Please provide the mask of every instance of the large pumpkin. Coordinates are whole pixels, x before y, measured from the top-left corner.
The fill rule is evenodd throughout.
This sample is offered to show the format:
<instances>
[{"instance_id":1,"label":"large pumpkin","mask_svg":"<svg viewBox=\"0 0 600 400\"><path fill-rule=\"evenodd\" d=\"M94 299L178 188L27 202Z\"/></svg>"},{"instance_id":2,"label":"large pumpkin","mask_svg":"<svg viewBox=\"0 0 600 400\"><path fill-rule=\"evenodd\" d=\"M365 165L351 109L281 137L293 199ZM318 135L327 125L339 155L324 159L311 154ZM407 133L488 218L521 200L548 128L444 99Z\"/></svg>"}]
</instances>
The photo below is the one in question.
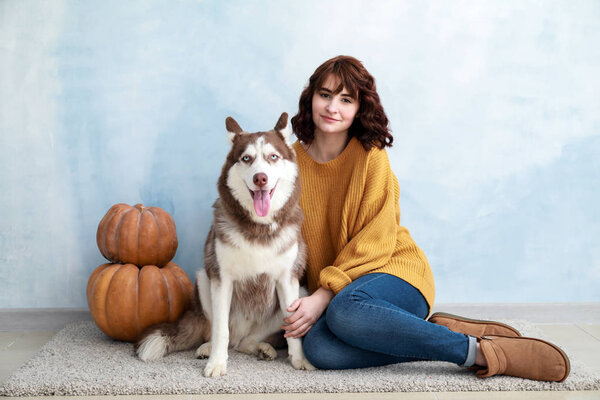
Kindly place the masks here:
<instances>
[{"instance_id":1,"label":"large pumpkin","mask_svg":"<svg viewBox=\"0 0 600 400\"><path fill-rule=\"evenodd\" d=\"M162 268L152 265L147 265L141 268L131 264L104 264L95 269L89 279L87 287L87 299L91 314L97 326L106 334L115 339L135 342L146 328L157 323L176 321L189 305L194 288L188 276L177 264L171 262Z\"/></svg>"},{"instance_id":2,"label":"large pumpkin","mask_svg":"<svg viewBox=\"0 0 600 400\"><path fill-rule=\"evenodd\" d=\"M178 244L175 224L171 216L165 211L157 207L145 207L139 203L134 206L121 203L111 207L98 226L97 235L97 244L103 256L113 263L131 263L139 266L150 265L163 266L173 259L177 249Z\"/></svg>"}]
</instances>

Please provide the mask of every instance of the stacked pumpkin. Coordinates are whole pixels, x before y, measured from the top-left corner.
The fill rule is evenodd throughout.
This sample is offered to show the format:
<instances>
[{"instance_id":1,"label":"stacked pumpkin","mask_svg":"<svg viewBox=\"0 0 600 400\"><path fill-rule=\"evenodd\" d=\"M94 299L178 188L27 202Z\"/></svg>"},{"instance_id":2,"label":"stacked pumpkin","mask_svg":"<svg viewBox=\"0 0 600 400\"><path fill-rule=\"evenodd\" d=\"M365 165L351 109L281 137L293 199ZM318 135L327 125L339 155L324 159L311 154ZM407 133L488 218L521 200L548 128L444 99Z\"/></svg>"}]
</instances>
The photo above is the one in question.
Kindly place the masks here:
<instances>
[{"instance_id":1,"label":"stacked pumpkin","mask_svg":"<svg viewBox=\"0 0 600 400\"><path fill-rule=\"evenodd\" d=\"M100 266L94 270L89 279L87 287L87 301L93 318L98 327L106 334L115 339L135 342L146 328L158 323L175 321L183 313L190 303L194 288L187 274L176 264L172 262L178 245L176 230L172 217L165 211L157 207L145 207L139 203L134 206L124 204L117 204L111 207L98 226L97 235L97 243L102 255L111 262Z\"/></svg>"}]
</instances>

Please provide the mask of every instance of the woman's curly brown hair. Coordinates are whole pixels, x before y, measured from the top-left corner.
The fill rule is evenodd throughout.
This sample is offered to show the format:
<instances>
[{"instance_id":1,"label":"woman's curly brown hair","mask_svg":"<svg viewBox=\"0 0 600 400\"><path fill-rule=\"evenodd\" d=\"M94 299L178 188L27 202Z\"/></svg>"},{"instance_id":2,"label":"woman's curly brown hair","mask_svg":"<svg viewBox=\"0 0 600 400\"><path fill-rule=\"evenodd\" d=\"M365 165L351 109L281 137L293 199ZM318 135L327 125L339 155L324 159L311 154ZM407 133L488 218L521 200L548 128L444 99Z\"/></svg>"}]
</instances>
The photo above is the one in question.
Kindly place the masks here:
<instances>
[{"instance_id":1,"label":"woman's curly brown hair","mask_svg":"<svg viewBox=\"0 0 600 400\"><path fill-rule=\"evenodd\" d=\"M326 61L317 68L309 80L308 86L304 89L300 97L298 113L291 120L293 129L297 137L303 142L309 144L313 141L315 127L312 114L312 99L315 92L320 89L330 75L339 78L340 83L334 94L340 93L344 88L359 102L359 109L357 115L348 132L349 137L356 137L367 151L376 146L381 149L387 146L392 146L393 138L388 127L388 119L381 104L376 88L374 79L358 59L348 56L339 56Z\"/></svg>"}]
</instances>

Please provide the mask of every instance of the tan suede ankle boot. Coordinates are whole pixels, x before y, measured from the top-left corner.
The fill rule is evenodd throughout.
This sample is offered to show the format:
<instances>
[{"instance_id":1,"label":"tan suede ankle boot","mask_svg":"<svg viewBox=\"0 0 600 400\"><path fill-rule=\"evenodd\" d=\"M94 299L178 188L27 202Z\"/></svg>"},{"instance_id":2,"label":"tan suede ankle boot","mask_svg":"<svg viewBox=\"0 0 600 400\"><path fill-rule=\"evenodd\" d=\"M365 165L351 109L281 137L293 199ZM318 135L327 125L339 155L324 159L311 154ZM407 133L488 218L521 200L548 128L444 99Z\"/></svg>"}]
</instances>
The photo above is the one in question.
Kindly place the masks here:
<instances>
[{"instance_id":1,"label":"tan suede ankle boot","mask_svg":"<svg viewBox=\"0 0 600 400\"><path fill-rule=\"evenodd\" d=\"M488 336L480 339L481 350L488 365L477 371L477 376L483 378L495 375L506 375L535 380L563 382L570 373L570 363L566 354L558 347L548 342L539 339L523 337Z\"/></svg>"},{"instance_id":2,"label":"tan suede ankle boot","mask_svg":"<svg viewBox=\"0 0 600 400\"><path fill-rule=\"evenodd\" d=\"M509 336L516 337L521 336L520 332L516 329L508 325L499 322L471 319L451 314L439 312L441 313L434 313L427 321L444 326L453 331L477 337L492 335Z\"/></svg>"}]
</instances>

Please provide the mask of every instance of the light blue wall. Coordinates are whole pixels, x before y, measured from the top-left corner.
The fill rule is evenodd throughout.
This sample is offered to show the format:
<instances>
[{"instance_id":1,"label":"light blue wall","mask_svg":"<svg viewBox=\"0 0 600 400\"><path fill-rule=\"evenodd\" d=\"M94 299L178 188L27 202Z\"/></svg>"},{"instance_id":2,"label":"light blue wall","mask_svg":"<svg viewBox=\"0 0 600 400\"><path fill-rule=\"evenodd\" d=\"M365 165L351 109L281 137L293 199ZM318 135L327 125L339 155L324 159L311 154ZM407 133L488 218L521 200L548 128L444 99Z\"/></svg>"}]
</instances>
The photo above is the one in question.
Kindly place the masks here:
<instances>
[{"instance_id":1,"label":"light blue wall","mask_svg":"<svg viewBox=\"0 0 600 400\"><path fill-rule=\"evenodd\" d=\"M396 139L389 157L400 182L403 222L430 259L436 277L438 302L531 302L600 301L600 3L596 1L454 1L450 2L344 1L251 2L243 1L40 1L0 0L0 303L0 307L86 307L85 286L92 270L103 261L95 242L96 225L111 205L120 202L161 206L175 218L180 244L175 260L191 275L201 264L203 243L211 220L211 205L216 196L216 180L227 150L223 119L232 114L249 131L271 128L282 111L296 113L298 96L314 69L325 59L342 53L357 56L374 75Z\"/></svg>"}]
</instances>

